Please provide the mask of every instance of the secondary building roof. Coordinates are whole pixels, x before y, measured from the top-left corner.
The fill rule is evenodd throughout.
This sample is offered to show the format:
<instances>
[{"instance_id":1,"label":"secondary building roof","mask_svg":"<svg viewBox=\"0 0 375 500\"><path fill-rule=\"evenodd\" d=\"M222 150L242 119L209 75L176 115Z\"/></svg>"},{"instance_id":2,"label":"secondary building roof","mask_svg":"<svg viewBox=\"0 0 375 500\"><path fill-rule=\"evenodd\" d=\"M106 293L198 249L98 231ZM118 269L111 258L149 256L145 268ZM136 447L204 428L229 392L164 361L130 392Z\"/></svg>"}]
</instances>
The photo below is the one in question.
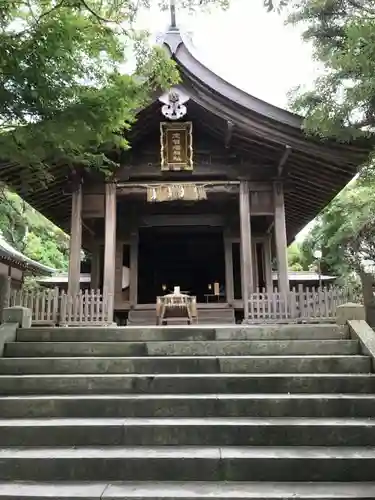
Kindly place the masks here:
<instances>
[{"instance_id":1,"label":"secondary building roof","mask_svg":"<svg viewBox=\"0 0 375 500\"><path fill-rule=\"evenodd\" d=\"M313 271L288 271L288 277L289 281L302 282L310 282L322 280L323 281L334 281L337 277L333 276L321 274L321 275ZM273 282L278 280L278 275L275 271L272 275Z\"/></svg>"},{"instance_id":2,"label":"secondary building roof","mask_svg":"<svg viewBox=\"0 0 375 500\"><path fill-rule=\"evenodd\" d=\"M47 286L58 286L67 285L68 283L68 274L66 273L63 273L59 274L55 274L51 276L40 278L37 281L39 284ZM81 273L80 276L80 284L90 284L91 282L91 277L90 273Z\"/></svg>"},{"instance_id":3,"label":"secondary building roof","mask_svg":"<svg viewBox=\"0 0 375 500\"><path fill-rule=\"evenodd\" d=\"M337 278L335 276L323 275L319 277L318 273L311 271L288 271L288 277L290 282L314 282L314 281L318 282L320 278L323 281L333 281ZM44 277L37 280L39 284L46 286L62 286L68 284L68 274L64 273L56 274L52 276ZM81 273L80 278L80 284L91 284L91 277L90 273ZM275 271L272 275L273 280L277 281L278 277Z\"/></svg>"},{"instance_id":4,"label":"secondary building roof","mask_svg":"<svg viewBox=\"0 0 375 500\"><path fill-rule=\"evenodd\" d=\"M30 271L32 274L41 275L46 275L55 273L56 269L53 268L40 263L26 256L17 250L7 242L0 236L0 261L21 269Z\"/></svg>"}]
</instances>

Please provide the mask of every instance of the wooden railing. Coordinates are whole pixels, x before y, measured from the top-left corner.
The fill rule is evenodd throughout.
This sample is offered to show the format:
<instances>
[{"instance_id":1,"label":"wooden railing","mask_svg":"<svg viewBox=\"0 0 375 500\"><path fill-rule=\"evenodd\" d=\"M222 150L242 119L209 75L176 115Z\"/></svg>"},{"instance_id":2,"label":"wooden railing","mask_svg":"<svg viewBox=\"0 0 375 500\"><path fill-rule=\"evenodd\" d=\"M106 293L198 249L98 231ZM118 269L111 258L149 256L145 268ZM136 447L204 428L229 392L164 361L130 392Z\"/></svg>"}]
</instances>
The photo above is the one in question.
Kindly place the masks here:
<instances>
[{"instance_id":1,"label":"wooden railing","mask_svg":"<svg viewBox=\"0 0 375 500\"><path fill-rule=\"evenodd\" d=\"M92 290L80 291L76 296L69 295L64 291L57 289L35 290L29 291L20 289L11 291L9 301L9 306L20 306L29 308L32 312L32 323L40 325L57 325L66 326L103 325L111 324L113 320L113 297L110 295L103 295L100 290Z\"/></svg>"},{"instance_id":2,"label":"wooden railing","mask_svg":"<svg viewBox=\"0 0 375 500\"><path fill-rule=\"evenodd\" d=\"M32 324L37 325L53 325L76 326L95 325L100 326L112 324L113 318L113 296L104 294L99 290L92 290L80 291L77 295L73 296L57 289L51 289L27 291L22 289L10 291L9 306L23 306L32 310ZM332 288L321 288L295 289L284 295L275 290L272 294L263 290L250 295L249 306L249 317L244 319L246 323L275 323L329 321L335 319L338 305L350 302L359 302L361 298L350 289L334 287Z\"/></svg>"},{"instance_id":3,"label":"wooden railing","mask_svg":"<svg viewBox=\"0 0 375 500\"><path fill-rule=\"evenodd\" d=\"M268 293L264 291L251 294L249 302L249 316L246 322L253 323L282 322L304 322L333 320L336 316L337 306L350 302L360 302L360 297L354 291L346 288L333 287L331 288L304 288L294 289L286 294L279 293L276 289L273 293Z\"/></svg>"}]
</instances>

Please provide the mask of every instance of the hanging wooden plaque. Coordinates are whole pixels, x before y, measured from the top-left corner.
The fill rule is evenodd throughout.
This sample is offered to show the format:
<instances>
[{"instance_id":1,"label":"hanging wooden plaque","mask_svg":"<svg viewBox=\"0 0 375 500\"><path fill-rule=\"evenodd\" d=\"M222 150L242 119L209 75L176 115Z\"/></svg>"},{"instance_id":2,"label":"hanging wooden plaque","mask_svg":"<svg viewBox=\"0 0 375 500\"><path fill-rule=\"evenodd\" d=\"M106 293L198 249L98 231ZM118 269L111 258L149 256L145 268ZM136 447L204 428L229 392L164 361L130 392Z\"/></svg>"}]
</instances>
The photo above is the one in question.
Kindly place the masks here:
<instances>
[{"instance_id":1,"label":"hanging wooden plaque","mask_svg":"<svg viewBox=\"0 0 375 500\"><path fill-rule=\"evenodd\" d=\"M170 122L160 122L160 129L161 153L161 171L193 171L193 156L192 133L192 122L178 122L174 123Z\"/></svg>"}]
</instances>

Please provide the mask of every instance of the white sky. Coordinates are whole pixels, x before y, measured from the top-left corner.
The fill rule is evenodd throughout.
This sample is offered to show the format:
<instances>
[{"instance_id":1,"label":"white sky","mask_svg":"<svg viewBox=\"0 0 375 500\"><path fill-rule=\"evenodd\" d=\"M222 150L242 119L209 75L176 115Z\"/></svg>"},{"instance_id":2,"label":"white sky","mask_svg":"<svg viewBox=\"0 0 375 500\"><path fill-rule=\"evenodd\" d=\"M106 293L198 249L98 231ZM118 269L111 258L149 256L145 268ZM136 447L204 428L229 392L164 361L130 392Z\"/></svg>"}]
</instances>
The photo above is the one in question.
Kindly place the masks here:
<instances>
[{"instance_id":1,"label":"white sky","mask_svg":"<svg viewBox=\"0 0 375 500\"><path fill-rule=\"evenodd\" d=\"M286 108L288 91L299 84L309 84L317 75L317 66L313 62L310 46L302 41L299 27L285 26L283 17L275 13L268 13L263 6L263 0L231 0L231 7L228 11L214 10L210 13L198 13L190 15L177 9L177 23L181 30L192 35L196 57L203 63L219 75L245 91L274 105ZM156 34L164 31L169 24L169 12L161 12L155 9L142 15L139 20L140 26Z\"/></svg>"}]
</instances>

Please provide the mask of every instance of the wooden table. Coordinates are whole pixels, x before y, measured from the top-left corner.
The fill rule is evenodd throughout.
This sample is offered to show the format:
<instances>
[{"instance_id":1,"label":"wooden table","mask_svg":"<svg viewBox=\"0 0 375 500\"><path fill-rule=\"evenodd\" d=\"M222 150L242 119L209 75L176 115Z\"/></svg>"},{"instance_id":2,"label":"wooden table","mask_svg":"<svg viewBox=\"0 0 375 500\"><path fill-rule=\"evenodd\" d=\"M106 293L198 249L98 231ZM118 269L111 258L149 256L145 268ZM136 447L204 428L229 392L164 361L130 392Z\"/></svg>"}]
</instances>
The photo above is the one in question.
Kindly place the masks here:
<instances>
[{"instance_id":1,"label":"wooden table","mask_svg":"<svg viewBox=\"0 0 375 500\"><path fill-rule=\"evenodd\" d=\"M172 321L178 319L182 318L186 319L187 324L197 323L197 316L196 297L183 294L169 294L157 297L156 310L156 324L159 325L168 324L168 319Z\"/></svg>"}]
</instances>

